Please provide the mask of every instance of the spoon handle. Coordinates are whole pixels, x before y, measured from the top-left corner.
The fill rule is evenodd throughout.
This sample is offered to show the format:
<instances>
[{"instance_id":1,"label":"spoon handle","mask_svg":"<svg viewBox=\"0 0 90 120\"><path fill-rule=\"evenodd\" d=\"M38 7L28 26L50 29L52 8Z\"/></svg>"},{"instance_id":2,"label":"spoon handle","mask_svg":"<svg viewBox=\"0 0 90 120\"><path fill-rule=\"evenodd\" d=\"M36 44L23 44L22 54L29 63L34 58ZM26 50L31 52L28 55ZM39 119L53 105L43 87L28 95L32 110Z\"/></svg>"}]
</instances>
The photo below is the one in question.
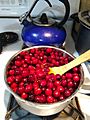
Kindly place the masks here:
<instances>
[{"instance_id":1,"label":"spoon handle","mask_svg":"<svg viewBox=\"0 0 90 120\"><path fill-rule=\"evenodd\" d=\"M74 67L79 65L84 62L90 59L90 50L86 51L86 52L82 54L78 57L69 63L65 65L63 67L65 66L65 70L67 71Z\"/></svg>"}]
</instances>

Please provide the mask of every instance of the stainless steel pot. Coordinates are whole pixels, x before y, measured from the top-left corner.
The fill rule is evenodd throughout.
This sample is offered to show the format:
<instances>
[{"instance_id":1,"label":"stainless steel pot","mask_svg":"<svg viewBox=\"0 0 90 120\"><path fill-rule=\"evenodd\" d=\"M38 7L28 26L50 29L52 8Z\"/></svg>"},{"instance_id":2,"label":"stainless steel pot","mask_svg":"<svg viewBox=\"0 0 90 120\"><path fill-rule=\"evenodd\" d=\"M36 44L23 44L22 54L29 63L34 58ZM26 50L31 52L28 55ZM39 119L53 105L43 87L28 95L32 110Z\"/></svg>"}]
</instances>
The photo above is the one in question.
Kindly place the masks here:
<instances>
[{"instance_id":1,"label":"stainless steel pot","mask_svg":"<svg viewBox=\"0 0 90 120\"><path fill-rule=\"evenodd\" d=\"M70 102L73 97L74 97L81 87L84 80L83 77L84 79L84 75L82 67L82 65L80 69L82 70L80 70L81 72L81 78L80 83L78 87L74 93L69 97L66 99L62 101L50 104L41 104L28 101L21 98L15 93L12 91L6 81L6 70L7 66L15 56L16 56L21 52L20 50L20 52L19 52L12 56L10 60L8 62L6 66L4 75L5 79L5 83L7 87L10 92L15 98L19 105L26 110L34 114L41 116L46 116L55 114L63 110ZM50 46L35 46L33 47L27 48L23 50L22 51L27 51L28 50L34 48L42 48L40 47L47 48L53 48L63 52L64 53L65 53L72 57L73 58L75 57L73 56L67 52L59 48L54 47Z\"/></svg>"}]
</instances>

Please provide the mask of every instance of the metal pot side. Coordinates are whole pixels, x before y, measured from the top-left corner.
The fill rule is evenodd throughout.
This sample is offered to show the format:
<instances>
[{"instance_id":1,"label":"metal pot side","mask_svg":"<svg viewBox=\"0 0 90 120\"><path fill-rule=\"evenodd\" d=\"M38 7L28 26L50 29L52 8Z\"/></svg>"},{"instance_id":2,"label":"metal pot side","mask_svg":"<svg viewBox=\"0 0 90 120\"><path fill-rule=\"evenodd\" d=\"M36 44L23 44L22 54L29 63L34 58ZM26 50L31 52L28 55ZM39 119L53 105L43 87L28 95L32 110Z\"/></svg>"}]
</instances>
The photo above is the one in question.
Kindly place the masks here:
<instances>
[{"instance_id":1,"label":"metal pot side","mask_svg":"<svg viewBox=\"0 0 90 120\"><path fill-rule=\"evenodd\" d=\"M82 65L80 70L81 72L81 78L80 83L78 87L74 93L69 97L66 99L59 102L58 102L51 104L41 104L28 101L23 99L18 96L20 95L18 95L12 91L6 81L6 70L7 66L14 57L18 55L21 51L20 51L19 52L12 56L6 65L4 74L4 78L6 86L11 94L14 96L18 104L24 109L34 114L41 116L46 116L55 114L63 110L70 102L73 97L75 97L76 94L82 86L82 85L84 81L84 73L82 67ZM62 49L51 46L35 46L33 47L27 48L23 50L22 51L26 51L33 48L43 48L41 47L46 48L53 48L61 51L67 54L73 58L74 58L74 56L64 50L62 50Z\"/></svg>"}]
</instances>

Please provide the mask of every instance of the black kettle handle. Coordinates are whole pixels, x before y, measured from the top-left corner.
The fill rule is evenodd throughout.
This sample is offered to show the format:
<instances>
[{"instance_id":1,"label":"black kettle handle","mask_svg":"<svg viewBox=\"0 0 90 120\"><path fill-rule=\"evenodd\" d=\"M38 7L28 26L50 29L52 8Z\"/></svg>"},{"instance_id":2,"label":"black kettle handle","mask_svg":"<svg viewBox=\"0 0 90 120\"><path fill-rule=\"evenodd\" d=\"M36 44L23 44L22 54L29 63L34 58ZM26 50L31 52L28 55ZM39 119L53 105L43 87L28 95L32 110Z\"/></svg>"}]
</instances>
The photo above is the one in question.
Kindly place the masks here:
<instances>
[{"instance_id":1,"label":"black kettle handle","mask_svg":"<svg viewBox=\"0 0 90 120\"><path fill-rule=\"evenodd\" d=\"M20 16L19 20L22 25L27 18L28 16L32 22L33 21L31 17L31 13L35 6L39 0L35 0L35 1L29 11L28 11L21 16ZM49 6L50 7L52 7L52 4L48 1L50 0L45 0Z\"/></svg>"},{"instance_id":2,"label":"black kettle handle","mask_svg":"<svg viewBox=\"0 0 90 120\"><path fill-rule=\"evenodd\" d=\"M69 16L70 10L70 6L68 0L60 0L58 1L62 2L65 6L66 11L65 9L65 15L63 19L61 19L63 20L58 23L57 24L58 27L62 27L64 25L67 20ZM20 17L19 20L22 24L23 22L23 21L27 19L28 15L29 17L32 21L31 15L30 15L35 6L39 0L35 0L35 1L30 10ZM52 7L52 4L48 1L50 0L44 0L48 3L49 7Z\"/></svg>"},{"instance_id":3,"label":"black kettle handle","mask_svg":"<svg viewBox=\"0 0 90 120\"><path fill-rule=\"evenodd\" d=\"M57 24L59 26L57 27L62 27L66 22L69 16L70 10L70 5L68 0L58 0L61 2L65 5L65 15L63 19L61 20L62 21Z\"/></svg>"}]
</instances>

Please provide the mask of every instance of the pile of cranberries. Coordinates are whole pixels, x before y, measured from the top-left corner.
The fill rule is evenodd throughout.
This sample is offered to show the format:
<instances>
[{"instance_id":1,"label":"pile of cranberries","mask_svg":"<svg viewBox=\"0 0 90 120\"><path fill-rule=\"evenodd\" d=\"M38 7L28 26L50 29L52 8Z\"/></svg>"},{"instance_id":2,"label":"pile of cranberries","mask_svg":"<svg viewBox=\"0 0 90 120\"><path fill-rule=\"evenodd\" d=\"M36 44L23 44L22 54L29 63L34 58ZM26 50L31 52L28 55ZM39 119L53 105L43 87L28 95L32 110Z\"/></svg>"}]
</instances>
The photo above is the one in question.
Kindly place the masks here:
<instances>
[{"instance_id":1,"label":"pile of cranberries","mask_svg":"<svg viewBox=\"0 0 90 120\"><path fill-rule=\"evenodd\" d=\"M78 87L78 86L80 82L80 75L81 77L80 70L80 66L76 67L75 67L66 73L61 76L59 74L53 75L55 74L48 74L49 70L49 67L61 66L65 64L66 64L72 60L72 57L71 57L67 54L57 49L53 48L39 47L41 48L34 48L27 50L21 51L18 55L13 58L7 66L6 73L6 81L10 88L23 99L25 99L29 101L40 103L52 103L64 100L65 99L72 95Z\"/></svg>"}]
</instances>

